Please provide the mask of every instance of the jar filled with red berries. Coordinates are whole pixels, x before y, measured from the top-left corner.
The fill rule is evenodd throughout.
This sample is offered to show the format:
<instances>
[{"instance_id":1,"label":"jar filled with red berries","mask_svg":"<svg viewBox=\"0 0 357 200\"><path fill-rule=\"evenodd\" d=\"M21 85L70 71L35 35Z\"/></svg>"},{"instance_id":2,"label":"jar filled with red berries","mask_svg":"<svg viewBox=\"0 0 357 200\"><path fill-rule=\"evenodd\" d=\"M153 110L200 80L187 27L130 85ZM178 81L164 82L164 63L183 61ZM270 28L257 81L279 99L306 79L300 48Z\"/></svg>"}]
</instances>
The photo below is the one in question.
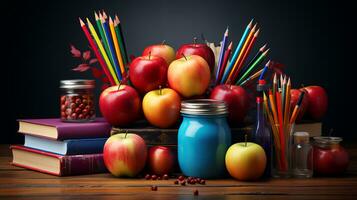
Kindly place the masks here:
<instances>
[{"instance_id":1,"label":"jar filled with red berries","mask_svg":"<svg viewBox=\"0 0 357 200\"><path fill-rule=\"evenodd\" d=\"M60 83L61 94L60 101L61 120L67 122L89 122L95 120L95 109L94 96L95 80L83 80L77 79L79 80L62 80Z\"/></svg>"}]
</instances>

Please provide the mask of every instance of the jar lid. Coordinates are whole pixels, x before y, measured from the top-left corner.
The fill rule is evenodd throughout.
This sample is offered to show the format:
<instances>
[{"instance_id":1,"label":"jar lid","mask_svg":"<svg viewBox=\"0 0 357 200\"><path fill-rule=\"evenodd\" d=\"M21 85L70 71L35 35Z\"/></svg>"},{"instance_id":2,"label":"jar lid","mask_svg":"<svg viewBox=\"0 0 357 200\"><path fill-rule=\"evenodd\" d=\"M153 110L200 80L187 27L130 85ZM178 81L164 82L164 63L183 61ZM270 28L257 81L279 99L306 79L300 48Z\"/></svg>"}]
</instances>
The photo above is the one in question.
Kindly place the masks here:
<instances>
[{"instance_id":1,"label":"jar lid","mask_svg":"<svg viewBox=\"0 0 357 200\"><path fill-rule=\"evenodd\" d=\"M314 137L314 139L315 143L324 144L337 144L341 142L342 140L342 138L340 137L328 137L320 136L318 137Z\"/></svg>"},{"instance_id":2,"label":"jar lid","mask_svg":"<svg viewBox=\"0 0 357 200\"><path fill-rule=\"evenodd\" d=\"M60 83L60 88L71 89L91 89L95 87L95 81L93 80L77 79L73 79L75 80L61 80Z\"/></svg>"},{"instance_id":3,"label":"jar lid","mask_svg":"<svg viewBox=\"0 0 357 200\"><path fill-rule=\"evenodd\" d=\"M228 113L228 109L227 105L224 101L208 99L194 99L192 100L187 100L182 102L181 105L181 112L182 114L201 115L223 115Z\"/></svg>"},{"instance_id":4,"label":"jar lid","mask_svg":"<svg viewBox=\"0 0 357 200\"><path fill-rule=\"evenodd\" d=\"M309 133L307 132L296 132L293 134L294 138L294 144L309 143Z\"/></svg>"}]
</instances>

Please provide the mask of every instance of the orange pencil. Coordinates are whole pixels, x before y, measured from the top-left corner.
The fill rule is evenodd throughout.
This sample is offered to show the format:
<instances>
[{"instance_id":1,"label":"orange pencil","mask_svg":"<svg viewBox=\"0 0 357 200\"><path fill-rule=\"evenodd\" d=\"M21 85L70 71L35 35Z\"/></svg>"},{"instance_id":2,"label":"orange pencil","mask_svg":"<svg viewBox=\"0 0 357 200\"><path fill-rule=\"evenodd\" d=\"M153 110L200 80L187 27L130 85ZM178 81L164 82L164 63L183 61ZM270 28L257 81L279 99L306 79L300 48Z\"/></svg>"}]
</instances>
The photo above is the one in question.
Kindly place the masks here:
<instances>
[{"instance_id":1,"label":"orange pencil","mask_svg":"<svg viewBox=\"0 0 357 200\"><path fill-rule=\"evenodd\" d=\"M279 133L282 152L281 150L282 165L283 163L282 167L284 170L287 169L287 164L285 158L285 138L283 124L283 116L282 109L281 94L280 92L276 92L276 101L278 114L279 126Z\"/></svg>"},{"instance_id":2,"label":"orange pencil","mask_svg":"<svg viewBox=\"0 0 357 200\"><path fill-rule=\"evenodd\" d=\"M231 70L227 79L226 84L229 80L230 82L234 81L229 79L233 77L232 76L234 72L237 68L237 64L239 63L242 58L243 54L244 54L246 49L249 44L251 39L252 39L252 37L255 32L255 31L257 24L255 24L251 30L242 48L242 50L241 50L235 63L233 66L232 70Z\"/></svg>"},{"instance_id":3,"label":"orange pencil","mask_svg":"<svg viewBox=\"0 0 357 200\"><path fill-rule=\"evenodd\" d=\"M299 97L297 104L296 104L291 117L290 120L290 124L296 123L295 122L295 121L297 117L298 113L300 109L301 104L304 97L305 93L306 92L302 91Z\"/></svg>"}]
</instances>

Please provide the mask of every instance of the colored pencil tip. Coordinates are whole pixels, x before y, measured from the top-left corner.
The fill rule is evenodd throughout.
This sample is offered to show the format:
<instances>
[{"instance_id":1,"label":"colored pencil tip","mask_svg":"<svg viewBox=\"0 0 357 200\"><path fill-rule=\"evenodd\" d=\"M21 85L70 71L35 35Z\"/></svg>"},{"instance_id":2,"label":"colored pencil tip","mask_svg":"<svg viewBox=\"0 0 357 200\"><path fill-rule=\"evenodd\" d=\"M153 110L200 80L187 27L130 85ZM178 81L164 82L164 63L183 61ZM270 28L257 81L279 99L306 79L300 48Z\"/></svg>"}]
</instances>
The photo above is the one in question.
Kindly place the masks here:
<instances>
[{"instance_id":1,"label":"colored pencil tip","mask_svg":"<svg viewBox=\"0 0 357 200\"><path fill-rule=\"evenodd\" d=\"M267 49L264 53L263 51L264 56L268 53L270 49Z\"/></svg>"},{"instance_id":2,"label":"colored pencil tip","mask_svg":"<svg viewBox=\"0 0 357 200\"><path fill-rule=\"evenodd\" d=\"M119 17L116 15L115 14L115 18L117 22L118 25L120 22Z\"/></svg>"},{"instance_id":3,"label":"colored pencil tip","mask_svg":"<svg viewBox=\"0 0 357 200\"><path fill-rule=\"evenodd\" d=\"M111 17L109 17L109 23L112 24L113 24L113 21Z\"/></svg>"},{"instance_id":4,"label":"colored pencil tip","mask_svg":"<svg viewBox=\"0 0 357 200\"><path fill-rule=\"evenodd\" d=\"M270 65L270 61L271 63L270 59L265 65L267 67L271 66Z\"/></svg>"},{"instance_id":5,"label":"colored pencil tip","mask_svg":"<svg viewBox=\"0 0 357 200\"><path fill-rule=\"evenodd\" d=\"M95 10L94 13L96 22L99 18L98 19L98 15Z\"/></svg>"},{"instance_id":6,"label":"colored pencil tip","mask_svg":"<svg viewBox=\"0 0 357 200\"><path fill-rule=\"evenodd\" d=\"M227 27L225 32L225 36L228 36L229 30L227 25Z\"/></svg>"},{"instance_id":7,"label":"colored pencil tip","mask_svg":"<svg viewBox=\"0 0 357 200\"><path fill-rule=\"evenodd\" d=\"M81 18L79 16L80 25L82 26L86 25L85 24Z\"/></svg>"},{"instance_id":8,"label":"colored pencil tip","mask_svg":"<svg viewBox=\"0 0 357 200\"><path fill-rule=\"evenodd\" d=\"M258 37L260 30L261 29L259 29L255 32L254 37Z\"/></svg>"},{"instance_id":9,"label":"colored pencil tip","mask_svg":"<svg viewBox=\"0 0 357 200\"><path fill-rule=\"evenodd\" d=\"M254 33L257 26L257 23L253 26L252 30Z\"/></svg>"},{"instance_id":10,"label":"colored pencil tip","mask_svg":"<svg viewBox=\"0 0 357 200\"><path fill-rule=\"evenodd\" d=\"M233 42L230 42L229 47L228 45L228 49L232 49Z\"/></svg>"},{"instance_id":11,"label":"colored pencil tip","mask_svg":"<svg viewBox=\"0 0 357 200\"><path fill-rule=\"evenodd\" d=\"M254 20L254 19L255 18L251 19L250 23L248 25L249 28L253 27L252 26L252 24Z\"/></svg>"},{"instance_id":12,"label":"colored pencil tip","mask_svg":"<svg viewBox=\"0 0 357 200\"><path fill-rule=\"evenodd\" d=\"M104 10L103 11L102 10L104 19L107 19L108 18Z\"/></svg>"},{"instance_id":13,"label":"colored pencil tip","mask_svg":"<svg viewBox=\"0 0 357 200\"><path fill-rule=\"evenodd\" d=\"M277 81L276 73L274 73L273 82L276 83Z\"/></svg>"},{"instance_id":14,"label":"colored pencil tip","mask_svg":"<svg viewBox=\"0 0 357 200\"><path fill-rule=\"evenodd\" d=\"M259 50L261 52L263 52L265 49L267 45L268 44L264 44Z\"/></svg>"}]
</instances>

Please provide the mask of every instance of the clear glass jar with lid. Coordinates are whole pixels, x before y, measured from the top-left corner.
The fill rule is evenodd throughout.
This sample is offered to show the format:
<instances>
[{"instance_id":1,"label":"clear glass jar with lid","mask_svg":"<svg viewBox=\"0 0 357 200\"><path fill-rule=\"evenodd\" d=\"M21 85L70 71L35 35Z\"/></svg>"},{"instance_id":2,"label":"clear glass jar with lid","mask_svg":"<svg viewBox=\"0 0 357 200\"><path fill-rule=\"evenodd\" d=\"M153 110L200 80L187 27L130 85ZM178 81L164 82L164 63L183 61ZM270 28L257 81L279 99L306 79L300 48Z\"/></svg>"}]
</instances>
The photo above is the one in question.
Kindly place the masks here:
<instances>
[{"instance_id":1,"label":"clear glass jar with lid","mask_svg":"<svg viewBox=\"0 0 357 200\"><path fill-rule=\"evenodd\" d=\"M227 105L222 101L206 99L198 99L192 100L183 101L181 105L181 114L184 116L178 132L178 157L179 165L182 171L186 176L190 176L204 178L218 178L224 176L226 171L225 162L225 155L227 150L231 144L231 133L226 118L228 111Z\"/></svg>"},{"instance_id":2,"label":"clear glass jar with lid","mask_svg":"<svg viewBox=\"0 0 357 200\"><path fill-rule=\"evenodd\" d=\"M60 81L61 96L60 97L60 112L61 120L67 122L87 122L95 120L95 107L94 96L95 80L86 80L78 79L76 80L64 80Z\"/></svg>"}]
</instances>

